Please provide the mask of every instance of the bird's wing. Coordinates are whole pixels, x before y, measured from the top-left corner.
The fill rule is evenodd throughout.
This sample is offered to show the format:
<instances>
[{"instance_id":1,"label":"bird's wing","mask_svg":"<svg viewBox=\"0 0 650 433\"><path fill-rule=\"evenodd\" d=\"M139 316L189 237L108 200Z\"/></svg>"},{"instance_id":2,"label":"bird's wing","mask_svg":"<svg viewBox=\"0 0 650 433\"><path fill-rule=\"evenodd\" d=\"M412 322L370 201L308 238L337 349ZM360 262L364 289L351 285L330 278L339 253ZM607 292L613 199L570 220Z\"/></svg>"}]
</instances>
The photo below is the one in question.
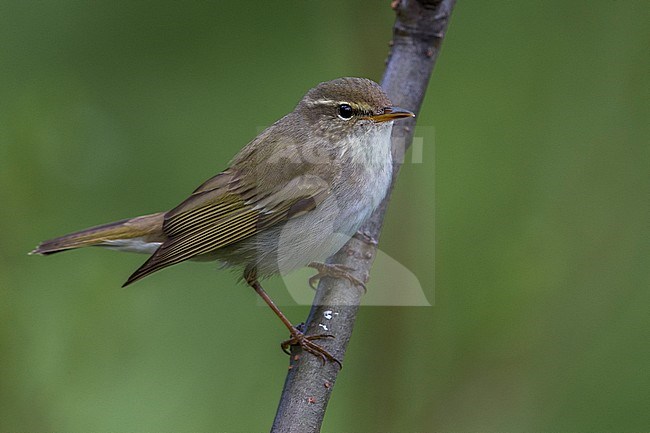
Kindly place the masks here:
<instances>
[{"instance_id":1,"label":"bird's wing","mask_svg":"<svg viewBox=\"0 0 650 433\"><path fill-rule=\"evenodd\" d=\"M264 188L265 182L257 182L251 187L251 182L243 182L239 173L231 169L219 174L204 183L187 199L165 215L163 230L168 239L161 246L126 282L125 286L158 270L202 254L207 253L247 238L271 226L303 214L316 208L329 195L329 184L320 177L301 173L294 176L286 176L288 180L272 188Z\"/></svg>"}]
</instances>

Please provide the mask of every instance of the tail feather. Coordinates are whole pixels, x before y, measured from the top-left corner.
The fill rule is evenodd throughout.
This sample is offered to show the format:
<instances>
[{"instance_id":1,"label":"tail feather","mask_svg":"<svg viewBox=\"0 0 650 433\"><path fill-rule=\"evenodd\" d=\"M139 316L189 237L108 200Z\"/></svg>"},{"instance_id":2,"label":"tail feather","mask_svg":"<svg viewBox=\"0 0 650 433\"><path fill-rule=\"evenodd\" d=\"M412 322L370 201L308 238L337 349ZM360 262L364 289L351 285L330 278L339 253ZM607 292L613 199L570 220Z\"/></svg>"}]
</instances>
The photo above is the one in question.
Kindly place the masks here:
<instances>
[{"instance_id":1,"label":"tail feather","mask_svg":"<svg viewBox=\"0 0 650 433\"><path fill-rule=\"evenodd\" d=\"M128 247L133 240L139 243L159 243L165 240L162 228L164 212L154 214L128 219L93 227L40 243L30 254L36 254L47 255L81 247L98 245L133 251L138 249Z\"/></svg>"}]
</instances>

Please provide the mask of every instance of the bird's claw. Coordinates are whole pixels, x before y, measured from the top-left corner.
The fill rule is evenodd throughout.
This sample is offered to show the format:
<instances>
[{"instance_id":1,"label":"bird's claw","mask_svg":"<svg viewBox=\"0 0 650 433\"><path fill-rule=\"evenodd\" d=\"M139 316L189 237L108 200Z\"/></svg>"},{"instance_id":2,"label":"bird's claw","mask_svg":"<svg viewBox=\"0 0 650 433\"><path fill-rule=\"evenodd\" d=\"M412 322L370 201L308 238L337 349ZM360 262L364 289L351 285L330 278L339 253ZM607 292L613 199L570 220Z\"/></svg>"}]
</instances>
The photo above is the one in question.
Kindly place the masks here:
<instances>
[{"instance_id":1,"label":"bird's claw","mask_svg":"<svg viewBox=\"0 0 650 433\"><path fill-rule=\"evenodd\" d=\"M362 289L366 294L367 289L364 283L360 280L352 275L350 272L354 271L354 268L339 264L332 264L313 262L307 266L317 270L317 274L311 277L308 281L311 288L316 290L315 283L321 279L321 278L326 277L345 279L349 281L356 286Z\"/></svg>"},{"instance_id":2,"label":"bird's claw","mask_svg":"<svg viewBox=\"0 0 650 433\"><path fill-rule=\"evenodd\" d=\"M294 328L291 334L291 338L281 343L282 350L289 355L291 354L289 350L290 346L300 346L305 351L321 359L324 366L327 361L335 362L342 369L342 363L335 357L321 346L312 341L315 340L330 338L335 338L334 335L328 334L322 334L306 336L304 333Z\"/></svg>"}]
</instances>

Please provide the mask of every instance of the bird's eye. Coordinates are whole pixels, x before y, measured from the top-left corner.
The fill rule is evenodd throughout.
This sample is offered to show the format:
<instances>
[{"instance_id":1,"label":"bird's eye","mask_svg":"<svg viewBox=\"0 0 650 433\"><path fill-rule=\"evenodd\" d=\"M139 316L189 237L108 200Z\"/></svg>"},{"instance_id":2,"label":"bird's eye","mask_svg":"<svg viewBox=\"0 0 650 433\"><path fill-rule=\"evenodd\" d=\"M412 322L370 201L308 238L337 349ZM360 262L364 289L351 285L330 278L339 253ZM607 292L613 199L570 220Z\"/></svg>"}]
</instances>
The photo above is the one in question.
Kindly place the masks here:
<instances>
[{"instance_id":1,"label":"bird's eye","mask_svg":"<svg viewBox=\"0 0 650 433\"><path fill-rule=\"evenodd\" d=\"M353 110L351 106L347 104L342 104L338 106L338 115L341 119L348 120L353 116Z\"/></svg>"}]
</instances>

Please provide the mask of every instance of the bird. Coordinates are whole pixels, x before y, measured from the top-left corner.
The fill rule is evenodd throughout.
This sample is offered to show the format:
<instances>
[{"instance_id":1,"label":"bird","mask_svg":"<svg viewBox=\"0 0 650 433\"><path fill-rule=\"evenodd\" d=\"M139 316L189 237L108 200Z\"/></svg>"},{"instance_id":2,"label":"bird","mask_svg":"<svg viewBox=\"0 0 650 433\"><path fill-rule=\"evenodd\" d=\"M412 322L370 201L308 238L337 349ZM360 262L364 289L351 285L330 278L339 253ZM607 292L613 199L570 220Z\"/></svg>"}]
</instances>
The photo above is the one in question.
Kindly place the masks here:
<instances>
[{"instance_id":1,"label":"bird","mask_svg":"<svg viewBox=\"0 0 650 433\"><path fill-rule=\"evenodd\" d=\"M242 279L259 294L289 330L290 338L280 344L285 353L290 346L299 346L308 353L341 366L341 362L315 341L332 335L306 335L281 312L261 285L260 280L276 274L285 274L307 265L318 269L315 278L327 275L347 279L358 285L363 286L344 266L323 263L325 259L340 249L383 200L389 188L392 174L391 133L394 121L414 117L411 111L394 106L379 84L364 78L345 77L321 83L308 91L292 111L268 127L239 151L224 170L204 182L183 201L170 210L104 224L41 242L30 254L46 255L88 246L97 246L121 251L151 254L149 258L125 281L123 288L163 268L188 260L217 261L224 267L242 270Z\"/></svg>"}]
</instances>

